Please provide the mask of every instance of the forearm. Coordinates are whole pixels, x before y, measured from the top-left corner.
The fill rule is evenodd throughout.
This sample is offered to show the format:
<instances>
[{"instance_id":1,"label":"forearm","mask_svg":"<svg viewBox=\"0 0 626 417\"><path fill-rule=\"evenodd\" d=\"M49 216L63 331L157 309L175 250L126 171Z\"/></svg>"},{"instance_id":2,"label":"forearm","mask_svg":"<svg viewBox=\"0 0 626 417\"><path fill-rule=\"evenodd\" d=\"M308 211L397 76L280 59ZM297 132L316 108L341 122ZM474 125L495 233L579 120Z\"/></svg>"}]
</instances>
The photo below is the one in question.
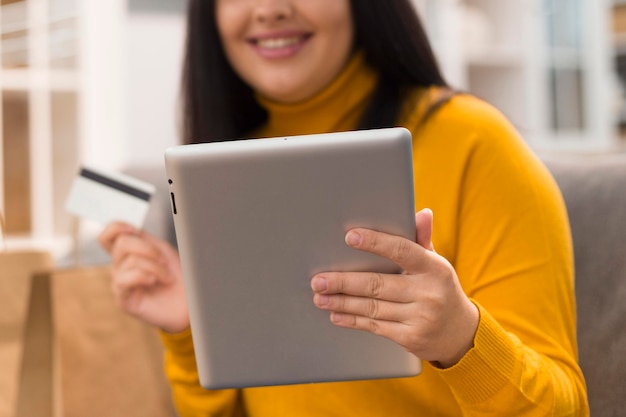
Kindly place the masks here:
<instances>
[{"instance_id":1,"label":"forearm","mask_svg":"<svg viewBox=\"0 0 626 417\"><path fill-rule=\"evenodd\" d=\"M458 364L451 368L438 371L451 388L466 416L475 416L502 415L502 406L506 404L507 415L524 416L587 416L588 412L584 382L578 370L569 366L566 362L539 353L525 345L516 337L505 331L485 309L479 306L481 317L473 348Z\"/></svg>"}]
</instances>

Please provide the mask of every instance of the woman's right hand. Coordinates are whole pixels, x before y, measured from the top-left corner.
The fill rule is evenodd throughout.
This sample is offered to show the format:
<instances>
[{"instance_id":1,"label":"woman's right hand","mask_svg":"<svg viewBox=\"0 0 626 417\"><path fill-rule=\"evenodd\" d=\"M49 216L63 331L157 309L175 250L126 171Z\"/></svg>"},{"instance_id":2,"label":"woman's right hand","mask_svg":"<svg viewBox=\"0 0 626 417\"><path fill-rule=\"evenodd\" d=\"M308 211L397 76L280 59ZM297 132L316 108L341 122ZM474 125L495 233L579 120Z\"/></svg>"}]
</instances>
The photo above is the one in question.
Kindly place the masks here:
<instances>
[{"instance_id":1,"label":"woman's right hand","mask_svg":"<svg viewBox=\"0 0 626 417\"><path fill-rule=\"evenodd\" d=\"M112 256L112 288L119 305L131 315L171 333L178 333L189 327L189 318L187 304L183 286L181 265L177 251L168 243L130 225L122 223L112 223L106 227L99 237L100 244Z\"/></svg>"}]
</instances>

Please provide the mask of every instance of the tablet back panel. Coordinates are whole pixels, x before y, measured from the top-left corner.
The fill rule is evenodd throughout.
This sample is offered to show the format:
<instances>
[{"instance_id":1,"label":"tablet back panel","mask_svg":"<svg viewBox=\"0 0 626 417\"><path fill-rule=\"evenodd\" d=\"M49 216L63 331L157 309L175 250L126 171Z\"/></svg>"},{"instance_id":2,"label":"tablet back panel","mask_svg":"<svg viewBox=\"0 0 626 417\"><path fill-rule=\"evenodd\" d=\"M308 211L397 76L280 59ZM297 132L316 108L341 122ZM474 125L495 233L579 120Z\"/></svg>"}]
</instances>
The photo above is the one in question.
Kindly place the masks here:
<instances>
[{"instance_id":1,"label":"tablet back panel","mask_svg":"<svg viewBox=\"0 0 626 417\"><path fill-rule=\"evenodd\" d=\"M344 242L345 232L354 227L366 227L415 239L411 140L410 132L401 128L179 146L165 151L166 167L176 211L174 219L182 265L198 368L202 386L211 389L412 376L422 371L420 362L395 343L367 332L336 327L329 321L329 314L314 307L310 279L314 274L324 271L363 271L398 272L398 267L387 260L349 248Z\"/></svg>"}]
</instances>

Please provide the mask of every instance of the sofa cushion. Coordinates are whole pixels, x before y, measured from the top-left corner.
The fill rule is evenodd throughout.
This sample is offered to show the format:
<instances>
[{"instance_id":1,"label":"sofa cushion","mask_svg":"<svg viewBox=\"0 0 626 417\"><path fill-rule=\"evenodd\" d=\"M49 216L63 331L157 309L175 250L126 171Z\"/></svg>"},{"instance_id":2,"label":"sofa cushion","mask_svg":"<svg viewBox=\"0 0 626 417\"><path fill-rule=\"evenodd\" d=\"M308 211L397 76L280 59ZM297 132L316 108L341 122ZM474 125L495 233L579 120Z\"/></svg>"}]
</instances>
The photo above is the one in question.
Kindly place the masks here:
<instances>
[{"instance_id":1,"label":"sofa cushion","mask_svg":"<svg viewBox=\"0 0 626 417\"><path fill-rule=\"evenodd\" d=\"M579 358L587 383L591 415L602 416L620 416L626 409L626 396L623 391L626 380L626 155L562 156L543 157L544 161L553 174L562 191L569 215L574 245L578 326Z\"/></svg>"}]
</instances>

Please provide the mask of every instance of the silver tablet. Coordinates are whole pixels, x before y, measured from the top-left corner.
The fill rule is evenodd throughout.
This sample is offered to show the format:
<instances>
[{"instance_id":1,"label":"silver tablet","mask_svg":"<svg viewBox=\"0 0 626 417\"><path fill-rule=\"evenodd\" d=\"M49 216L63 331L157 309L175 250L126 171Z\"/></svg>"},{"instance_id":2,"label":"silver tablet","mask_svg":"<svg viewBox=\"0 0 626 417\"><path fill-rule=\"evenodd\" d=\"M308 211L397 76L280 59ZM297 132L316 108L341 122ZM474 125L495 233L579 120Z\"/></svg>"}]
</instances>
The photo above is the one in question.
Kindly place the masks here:
<instances>
[{"instance_id":1,"label":"silver tablet","mask_svg":"<svg viewBox=\"0 0 626 417\"><path fill-rule=\"evenodd\" d=\"M366 227L415 239L411 135L405 128L394 128L178 146L165 150L165 164L169 180L176 233L182 265L200 381L203 387L211 389L416 376L421 370L421 362L388 339L362 331L337 327L330 323L329 313L314 307L310 279L315 273L326 271L362 271L395 272L399 268L385 259L349 248L344 242L345 233L353 227Z\"/></svg>"}]
</instances>

